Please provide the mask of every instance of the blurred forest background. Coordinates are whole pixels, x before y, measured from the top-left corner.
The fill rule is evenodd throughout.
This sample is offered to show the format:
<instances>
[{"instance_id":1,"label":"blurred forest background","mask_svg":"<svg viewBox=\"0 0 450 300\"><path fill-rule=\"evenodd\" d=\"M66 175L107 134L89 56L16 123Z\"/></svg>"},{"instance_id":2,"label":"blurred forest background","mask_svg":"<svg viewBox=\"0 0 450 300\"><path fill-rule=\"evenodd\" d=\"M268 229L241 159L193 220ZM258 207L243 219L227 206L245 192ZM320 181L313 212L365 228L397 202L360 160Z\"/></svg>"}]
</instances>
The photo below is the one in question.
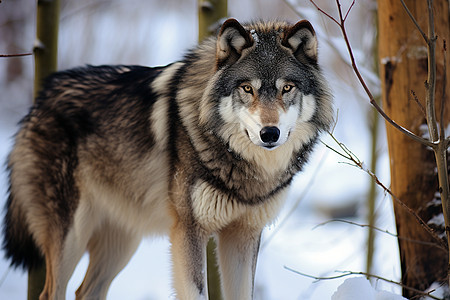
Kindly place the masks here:
<instances>
[{"instance_id":1,"label":"blurred forest background","mask_svg":"<svg viewBox=\"0 0 450 300\"><path fill-rule=\"evenodd\" d=\"M375 237L373 263L367 264L368 250L368 228L341 222L326 222L337 219L367 225L369 212L367 203L371 180L367 174L344 163L342 158L320 144L305 171L296 177L285 207L277 221L264 232L256 279L256 299L328 299L344 279L319 281L288 271L286 267L314 276L334 276L337 271L365 271L398 281L400 276L397 239L387 233L377 233ZM75 1L61 0L58 59L58 69L65 69L86 64L137 64L149 66L160 66L181 59L186 50L197 44L197 0L81 0ZM338 27L325 17L307 0L228 0L229 16L244 22L254 20L279 19L294 22L307 18L314 26L319 38L319 60L334 93L337 114L334 135L367 165L371 165L373 156L377 158L373 165L380 180L389 187L389 167L383 122L377 121L364 93L351 69L347 51ZM113 283L109 295L111 299L130 299L131 290L134 299L167 299L171 296L168 251L168 241L162 237L159 241L144 241L132 261ZM24 116L32 103L33 85L33 56L0 58L0 160L3 165L11 145L17 122ZM374 95L380 95L380 85L376 68L376 0L361 0L356 2L347 20L347 29L357 62ZM3 0L0 4L0 54L32 53L36 30L36 0ZM0 260L0 299L26 299L26 274L8 267L8 261ZM396 234L391 199L377 188L374 226ZM69 300L81 281L87 262L86 256L78 267L69 285ZM5 172L0 172L0 208L6 202L7 181ZM335 1L317 0L319 6L332 14L337 14ZM380 281L372 281L376 287L399 292L399 287ZM331 136L323 135L322 142L333 145ZM352 1L344 0L342 6L348 8ZM373 139L373 128L380 128Z\"/></svg>"}]
</instances>

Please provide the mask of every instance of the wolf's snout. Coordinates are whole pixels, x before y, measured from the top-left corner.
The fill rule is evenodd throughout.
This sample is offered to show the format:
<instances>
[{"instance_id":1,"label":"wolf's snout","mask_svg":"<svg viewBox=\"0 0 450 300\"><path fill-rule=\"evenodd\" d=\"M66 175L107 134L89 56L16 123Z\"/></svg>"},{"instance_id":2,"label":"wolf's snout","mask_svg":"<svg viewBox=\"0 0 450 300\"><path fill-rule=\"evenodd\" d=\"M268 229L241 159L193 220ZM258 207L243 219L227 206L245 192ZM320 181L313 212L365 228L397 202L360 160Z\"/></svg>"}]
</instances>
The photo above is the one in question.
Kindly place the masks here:
<instances>
[{"instance_id":1,"label":"wolf's snout","mask_svg":"<svg viewBox=\"0 0 450 300\"><path fill-rule=\"evenodd\" d=\"M280 136L280 130L276 127L272 127L263 127L260 132L260 136L262 141L265 143L273 143L277 142Z\"/></svg>"}]
</instances>

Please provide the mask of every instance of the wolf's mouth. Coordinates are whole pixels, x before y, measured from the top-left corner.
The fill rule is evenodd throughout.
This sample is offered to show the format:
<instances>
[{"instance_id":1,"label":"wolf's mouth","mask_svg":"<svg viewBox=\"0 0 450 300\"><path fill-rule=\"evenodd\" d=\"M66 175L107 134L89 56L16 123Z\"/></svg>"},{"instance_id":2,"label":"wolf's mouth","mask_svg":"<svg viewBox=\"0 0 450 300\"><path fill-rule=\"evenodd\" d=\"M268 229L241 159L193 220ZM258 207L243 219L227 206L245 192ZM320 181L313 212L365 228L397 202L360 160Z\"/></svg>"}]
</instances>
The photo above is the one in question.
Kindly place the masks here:
<instances>
[{"instance_id":1,"label":"wolf's mouth","mask_svg":"<svg viewBox=\"0 0 450 300\"><path fill-rule=\"evenodd\" d=\"M248 130L246 129L245 128L245 132L247 136L250 140L252 140Z\"/></svg>"},{"instance_id":2,"label":"wolf's mouth","mask_svg":"<svg viewBox=\"0 0 450 300\"><path fill-rule=\"evenodd\" d=\"M269 145L264 145L263 147L268 149L272 149L278 145L272 144L267 144Z\"/></svg>"}]
</instances>

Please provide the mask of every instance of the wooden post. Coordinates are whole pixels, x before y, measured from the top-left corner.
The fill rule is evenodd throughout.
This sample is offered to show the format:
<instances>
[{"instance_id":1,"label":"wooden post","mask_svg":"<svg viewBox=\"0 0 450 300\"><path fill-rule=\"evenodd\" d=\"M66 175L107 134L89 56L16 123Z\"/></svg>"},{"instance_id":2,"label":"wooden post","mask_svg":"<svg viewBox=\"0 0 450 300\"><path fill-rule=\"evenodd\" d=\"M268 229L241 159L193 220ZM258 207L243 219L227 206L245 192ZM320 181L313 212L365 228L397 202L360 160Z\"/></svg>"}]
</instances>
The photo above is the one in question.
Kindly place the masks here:
<instances>
[{"instance_id":1,"label":"wooden post","mask_svg":"<svg viewBox=\"0 0 450 300\"><path fill-rule=\"evenodd\" d=\"M57 56L58 34L59 22L60 0L39 0L37 3L37 24L36 41L34 49L35 65L34 96L36 97L41 87L43 79L45 78L53 72L57 70ZM39 268L30 269L28 275L28 300L34 300L39 299L39 296L43 289L45 282L45 278L46 274L45 265Z\"/></svg>"},{"instance_id":2,"label":"wooden post","mask_svg":"<svg viewBox=\"0 0 450 300\"><path fill-rule=\"evenodd\" d=\"M403 7L400 1L378 0L380 76L382 84L384 111L396 122L418 135L428 134L427 128L422 126L426 123L425 107L426 91L425 85L428 75L428 66L427 45ZM436 172L436 163L433 151L414 141L388 124L386 125L391 171L391 188L393 193L419 215L426 222L442 212L442 208L433 201L439 191L438 178ZM399 243L402 274L402 284L424 291L435 281L443 282L447 280L448 251L432 245L435 241L419 224L414 217L395 202L394 206ZM436 80L436 97L437 115L440 116L440 104L445 86L447 101L450 94L450 78L448 65L446 71L446 83L444 79L443 39L449 42L449 0L435 0L434 5L435 29L438 37L436 56L437 73ZM427 33L428 23L427 1L405 0L406 4L422 29ZM446 127L450 120L449 105L446 105L443 121ZM417 295L404 288L403 294L409 298ZM443 228L436 227L437 233L443 233Z\"/></svg>"}]
</instances>

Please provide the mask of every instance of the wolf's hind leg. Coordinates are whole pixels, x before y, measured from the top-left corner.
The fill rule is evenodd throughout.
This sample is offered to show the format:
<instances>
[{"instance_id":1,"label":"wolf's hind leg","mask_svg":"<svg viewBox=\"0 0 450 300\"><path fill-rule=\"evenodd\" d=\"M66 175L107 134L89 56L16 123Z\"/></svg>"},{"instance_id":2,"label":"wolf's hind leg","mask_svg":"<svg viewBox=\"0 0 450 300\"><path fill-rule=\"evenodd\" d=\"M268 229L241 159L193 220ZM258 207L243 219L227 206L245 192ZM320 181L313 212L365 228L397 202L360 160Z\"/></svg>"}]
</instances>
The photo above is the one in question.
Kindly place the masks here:
<instances>
[{"instance_id":1,"label":"wolf's hind leg","mask_svg":"<svg viewBox=\"0 0 450 300\"><path fill-rule=\"evenodd\" d=\"M44 288L40 296L39 300L56 299L65 299L66 290L68 282L73 273L74 270L86 249L86 243L76 237L75 230L70 230L65 237L63 243L59 237L60 235L53 233L51 241L48 245L48 247L42 247L45 256L46 270L46 279Z\"/></svg>"},{"instance_id":2,"label":"wolf's hind leg","mask_svg":"<svg viewBox=\"0 0 450 300\"><path fill-rule=\"evenodd\" d=\"M141 240L141 236L127 231L109 222L105 222L93 234L88 244L89 260L90 260L88 269L84 279L76 294L76 299L105 299L110 285L112 281L116 276L127 264L139 245Z\"/></svg>"},{"instance_id":3,"label":"wolf's hind leg","mask_svg":"<svg viewBox=\"0 0 450 300\"><path fill-rule=\"evenodd\" d=\"M222 287L224 295L224 299L235 299L250 300L253 296L255 270L260 240L261 230L257 229L245 228L249 226L241 226L237 223L230 225L219 233L218 248L219 267L222 281Z\"/></svg>"}]
</instances>

